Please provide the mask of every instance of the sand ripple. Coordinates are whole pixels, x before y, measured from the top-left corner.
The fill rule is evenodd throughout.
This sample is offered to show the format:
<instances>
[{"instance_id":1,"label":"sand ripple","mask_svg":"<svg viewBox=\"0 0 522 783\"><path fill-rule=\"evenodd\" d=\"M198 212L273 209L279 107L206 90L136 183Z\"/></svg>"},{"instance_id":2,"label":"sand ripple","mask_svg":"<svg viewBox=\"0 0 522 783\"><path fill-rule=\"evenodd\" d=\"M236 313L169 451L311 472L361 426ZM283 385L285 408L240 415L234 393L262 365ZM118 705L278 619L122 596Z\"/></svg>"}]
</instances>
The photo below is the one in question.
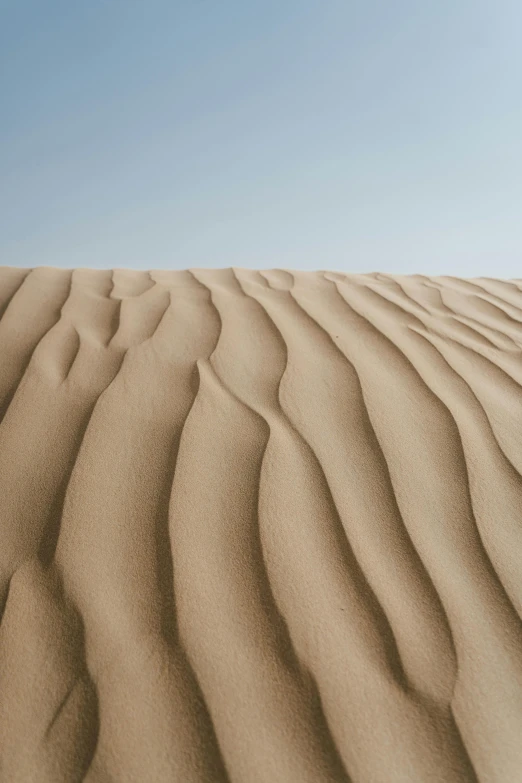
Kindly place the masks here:
<instances>
[{"instance_id":1,"label":"sand ripple","mask_svg":"<svg viewBox=\"0 0 522 783\"><path fill-rule=\"evenodd\" d=\"M522 281L439 277L205 270L147 272L0 268L0 779L8 783L105 782L364 783L454 782L514 783L522 780Z\"/></svg>"}]
</instances>

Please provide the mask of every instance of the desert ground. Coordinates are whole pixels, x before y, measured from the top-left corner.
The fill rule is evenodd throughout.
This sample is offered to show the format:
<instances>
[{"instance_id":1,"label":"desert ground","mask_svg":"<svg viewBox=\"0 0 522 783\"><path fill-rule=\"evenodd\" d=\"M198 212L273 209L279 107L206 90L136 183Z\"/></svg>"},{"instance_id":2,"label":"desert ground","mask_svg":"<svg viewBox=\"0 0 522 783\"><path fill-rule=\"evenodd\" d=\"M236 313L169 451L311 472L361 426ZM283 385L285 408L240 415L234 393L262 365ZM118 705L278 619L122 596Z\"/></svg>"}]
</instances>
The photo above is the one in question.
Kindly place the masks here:
<instances>
[{"instance_id":1,"label":"desert ground","mask_svg":"<svg viewBox=\"0 0 522 783\"><path fill-rule=\"evenodd\" d=\"M522 778L522 280L241 270L142 271L4 267L0 271L0 776L4 783L348 783L518 783Z\"/></svg>"}]
</instances>

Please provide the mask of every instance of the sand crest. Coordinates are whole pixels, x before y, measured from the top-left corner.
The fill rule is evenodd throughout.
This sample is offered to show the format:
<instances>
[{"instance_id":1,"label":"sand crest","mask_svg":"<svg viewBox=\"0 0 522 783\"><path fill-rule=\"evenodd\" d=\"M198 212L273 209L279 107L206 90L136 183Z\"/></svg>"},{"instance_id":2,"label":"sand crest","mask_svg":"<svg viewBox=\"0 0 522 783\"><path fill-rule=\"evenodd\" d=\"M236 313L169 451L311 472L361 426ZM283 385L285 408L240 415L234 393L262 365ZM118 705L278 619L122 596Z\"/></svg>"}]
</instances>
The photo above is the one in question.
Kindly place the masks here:
<instances>
[{"instance_id":1,"label":"sand crest","mask_svg":"<svg viewBox=\"0 0 522 783\"><path fill-rule=\"evenodd\" d=\"M0 280L0 780L9 783L113 782L347 783L515 783L522 778L522 281L229 269L149 272L2 268Z\"/></svg>"}]
</instances>

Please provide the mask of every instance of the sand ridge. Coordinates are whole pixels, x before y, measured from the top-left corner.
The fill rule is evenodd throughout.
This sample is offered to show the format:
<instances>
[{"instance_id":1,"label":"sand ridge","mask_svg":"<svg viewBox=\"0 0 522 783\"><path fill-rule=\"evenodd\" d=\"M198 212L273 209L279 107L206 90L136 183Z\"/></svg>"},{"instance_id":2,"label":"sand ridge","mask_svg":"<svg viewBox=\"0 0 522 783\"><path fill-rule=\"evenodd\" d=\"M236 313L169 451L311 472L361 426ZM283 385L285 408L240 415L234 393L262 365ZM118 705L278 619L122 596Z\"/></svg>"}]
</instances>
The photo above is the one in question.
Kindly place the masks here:
<instances>
[{"instance_id":1,"label":"sand ridge","mask_svg":"<svg viewBox=\"0 0 522 783\"><path fill-rule=\"evenodd\" d=\"M166 271L20 269L0 267L0 780L17 782L214 781L241 783L399 783L471 781L513 783L522 779L522 433L522 281L241 269Z\"/></svg>"}]
</instances>

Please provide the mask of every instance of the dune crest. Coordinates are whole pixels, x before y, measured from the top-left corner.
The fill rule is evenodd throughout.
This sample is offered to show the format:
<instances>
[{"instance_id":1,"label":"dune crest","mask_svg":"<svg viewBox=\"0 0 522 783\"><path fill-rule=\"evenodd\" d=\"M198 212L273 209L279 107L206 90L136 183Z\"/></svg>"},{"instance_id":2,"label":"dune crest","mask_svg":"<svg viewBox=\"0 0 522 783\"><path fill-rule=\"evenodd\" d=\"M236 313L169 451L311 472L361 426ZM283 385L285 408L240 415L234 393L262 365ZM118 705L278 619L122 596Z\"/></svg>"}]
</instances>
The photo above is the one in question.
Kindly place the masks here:
<instances>
[{"instance_id":1,"label":"dune crest","mask_svg":"<svg viewBox=\"0 0 522 783\"><path fill-rule=\"evenodd\" d=\"M16 783L105 782L356 783L512 783L522 779L522 362L522 281L267 270L114 271L0 268L0 780Z\"/></svg>"}]
</instances>

